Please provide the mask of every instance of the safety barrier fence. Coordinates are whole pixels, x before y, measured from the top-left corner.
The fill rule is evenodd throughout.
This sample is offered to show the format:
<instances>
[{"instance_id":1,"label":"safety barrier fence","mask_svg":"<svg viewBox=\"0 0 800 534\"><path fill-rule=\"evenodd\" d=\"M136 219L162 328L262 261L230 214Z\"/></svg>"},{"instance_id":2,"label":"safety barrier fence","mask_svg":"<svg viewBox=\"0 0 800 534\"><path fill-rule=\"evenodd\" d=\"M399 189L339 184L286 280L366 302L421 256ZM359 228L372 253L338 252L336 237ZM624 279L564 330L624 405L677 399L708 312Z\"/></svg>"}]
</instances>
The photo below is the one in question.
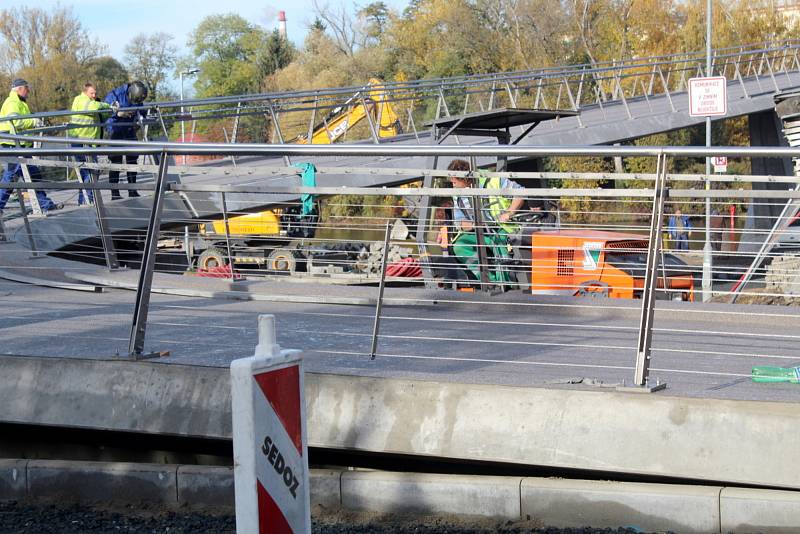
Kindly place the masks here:
<instances>
[{"instance_id":1,"label":"safety barrier fence","mask_svg":"<svg viewBox=\"0 0 800 534\"><path fill-rule=\"evenodd\" d=\"M130 120L140 125L145 139L196 139L199 131L207 139L235 143L246 142L296 143L311 139L315 132L325 132L328 137L344 140L370 139L377 144L387 137L402 134L422 144L435 122L451 116L508 107L583 111L597 107L605 118L608 108L622 109L622 115L630 119L652 113L655 104L667 111L687 111L672 98L687 90L689 78L705 75L705 52L685 53L595 64L583 64L522 71L405 82L380 82L375 84L332 89L281 92L164 102L149 102L147 116ZM749 44L718 49L713 52L713 74L725 77L731 84L729 99L749 99L754 94L781 90L785 81L794 88L794 76L800 72L799 45L797 40ZM31 115L47 122L31 132L72 135L71 111L49 111ZM393 123L388 124L380 103L389 103L393 108ZM96 125L102 125L105 116L102 111L81 113L97 116ZM650 101L651 97L663 97L667 100L658 104ZM633 106L632 102L646 100L646 106ZM347 125L335 121L347 117ZM357 127L352 126L359 118L364 119ZM576 120L583 126L580 114Z\"/></svg>"},{"instance_id":2,"label":"safety barrier fence","mask_svg":"<svg viewBox=\"0 0 800 534\"><path fill-rule=\"evenodd\" d=\"M251 348L255 329L246 320L256 311L275 310L292 345L318 355L320 370L342 366L372 372L387 368L523 383L584 379L588 382L654 388L656 378L674 384L709 381L716 386L748 378L753 365L793 366L795 312L788 306L800 289L793 257L795 214L788 207L773 230L754 223L758 206L793 207L800 192L752 190L752 184L780 182L796 186L796 177L675 175L668 172L674 159L710 155L703 148L629 147L522 148L518 147L390 147L350 146L316 147L143 144L133 147L17 149L5 152L26 166L75 166L54 158L72 154L144 156L140 165L118 167L141 171L137 184L34 182L10 184L24 198L26 189L44 191L67 208L36 217L27 213L25 198L4 210L5 235L12 241L0 246L7 344L4 352L80 353L115 349L132 359L169 349L177 361L199 353L215 364ZM328 157L379 156L645 157L656 172L633 175L523 172L498 173L527 186L510 190L446 188L449 171L431 168L362 168L360 172L395 184L431 176L431 187L351 187L342 176L358 176L359 170L327 165ZM529 204L509 239L489 220L490 208L468 214L477 229L457 236L452 206L455 196L468 198L473 207L499 196L526 198ZM700 304L706 197L716 212L711 218L711 304ZM274 160L244 157L289 155L316 160L319 186L300 188L296 170ZM174 165L175 156L213 153L244 158L236 168ZM798 156L798 149L716 147L712 153L744 158ZM41 292L18 283L35 279L68 288L128 287L136 293ZM669 234L670 218L679 208L688 215L685 240ZM576 187L576 181L602 178L616 182L613 189ZM144 199L111 201L109 190L140 190ZM94 190L95 206L77 207L78 190ZM300 195L316 195L313 212L304 214ZM752 260L766 239L781 245ZM772 308L745 306L745 302L774 303ZM749 273L753 278L743 289L736 282ZM278 217L263 211L278 207Z\"/></svg>"}]
</instances>

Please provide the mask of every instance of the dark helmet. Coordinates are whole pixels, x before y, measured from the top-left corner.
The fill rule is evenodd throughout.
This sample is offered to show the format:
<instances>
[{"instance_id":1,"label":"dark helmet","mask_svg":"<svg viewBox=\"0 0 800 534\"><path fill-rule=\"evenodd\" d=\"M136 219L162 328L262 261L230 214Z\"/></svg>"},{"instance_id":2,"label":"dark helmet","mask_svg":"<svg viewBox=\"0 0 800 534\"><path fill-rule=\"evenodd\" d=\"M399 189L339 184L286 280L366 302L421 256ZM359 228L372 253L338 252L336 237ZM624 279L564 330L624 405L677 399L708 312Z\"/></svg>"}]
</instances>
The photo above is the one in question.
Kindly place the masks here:
<instances>
[{"instance_id":1,"label":"dark helmet","mask_svg":"<svg viewBox=\"0 0 800 534\"><path fill-rule=\"evenodd\" d=\"M144 102L148 95L148 91L144 83L140 81L134 81L128 85L127 94L128 99L131 104L135 105L140 104Z\"/></svg>"}]
</instances>

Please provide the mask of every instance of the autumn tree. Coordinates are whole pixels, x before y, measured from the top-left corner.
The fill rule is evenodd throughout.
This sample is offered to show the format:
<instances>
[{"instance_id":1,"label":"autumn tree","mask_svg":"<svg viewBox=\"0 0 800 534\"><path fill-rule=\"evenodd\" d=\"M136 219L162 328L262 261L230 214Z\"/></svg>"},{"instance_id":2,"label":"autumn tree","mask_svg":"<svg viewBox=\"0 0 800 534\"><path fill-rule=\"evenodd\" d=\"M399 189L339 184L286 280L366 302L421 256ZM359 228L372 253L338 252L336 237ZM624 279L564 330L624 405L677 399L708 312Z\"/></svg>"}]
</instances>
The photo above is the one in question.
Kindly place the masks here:
<instances>
[{"instance_id":1,"label":"autumn tree","mask_svg":"<svg viewBox=\"0 0 800 534\"><path fill-rule=\"evenodd\" d=\"M131 77L143 81L149 90L148 100L158 100L161 95L163 83L176 64L177 52L177 47L171 43L173 36L163 32L158 32L149 35L142 33L135 36L125 47L125 60Z\"/></svg>"},{"instance_id":2,"label":"autumn tree","mask_svg":"<svg viewBox=\"0 0 800 534\"><path fill-rule=\"evenodd\" d=\"M48 10L24 7L0 10L0 73L7 79L23 77L33 86L29 101L33 110L65 109L91 74L88 63L104 52L104 48L95 41L83 27L70 8L57 6Z\"/></svg>"}]
</instances>

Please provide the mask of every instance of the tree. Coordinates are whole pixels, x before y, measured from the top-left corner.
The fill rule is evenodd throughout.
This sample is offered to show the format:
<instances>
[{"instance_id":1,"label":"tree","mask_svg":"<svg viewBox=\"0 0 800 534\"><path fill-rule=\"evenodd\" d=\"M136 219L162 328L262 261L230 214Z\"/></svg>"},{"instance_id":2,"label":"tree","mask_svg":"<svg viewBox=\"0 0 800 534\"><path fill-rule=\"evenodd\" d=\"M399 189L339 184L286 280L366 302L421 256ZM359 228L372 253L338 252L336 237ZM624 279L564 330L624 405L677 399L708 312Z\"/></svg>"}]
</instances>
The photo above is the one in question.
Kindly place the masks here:
<instances>
[{"instance_id":1,"label":"tree","mask_svg":"<svg viewBox=\"0 0 800 534\"><path fill-rule=\"evenodd\" d=\"M198 95L202 97L240 94L259 89L260 83L258 59L260 50L266 40L265 32L236 14L207 16L189 36L189 46L192 47L195 63L200 69L195 85Z\"/></svg>"},{"instance_id":2,"label":"tree","mask_svg":"<svg viewBox=\"0 0 800 534\"><path fill-rule=\"evenodd\" d=\"M144 82L149 88L148 100L157 100L159 95L159 87L166 78L169 72L174 69L177 57L177 47L170 43L174 37L162 31L149 35L142 33L135 36L125 48L125 58L130 75Z\"/></svg>"},{"instance_id":3,"label":"tree","mask_svg":"<svg viewBox=\"0 0 800 534\"><path fill-rule=\"evenodd\" d=\"M48 11L37 8L14 8L0 11L0 75L7 79L22 77L28 80L33 89L29 98L32 110L62 109L68 106L75 94L81 90L90 73L87 63L105 50L93 40L70 9L56 6Z\"/></svg>"},{"instance_id":4,"label":"tree","mask_svg":"<svg viewBox=\"0 0 800 534\"><path fill-rule=\"evenodd\" d=\"M296 52L294 47L291 42L281 35L276 28L267 38L263 46L258 50L257 59L259 73L261 80L271 75L290 64L294 57Z\"/></svg>"},{"instance_id":5,"label":"tree","mask_svg":"<svg viewBox=\"0 0 800 534\"><path fill-rule=\"evenodd\" d=\"M365 31L367 36L374 41L380 41L384 33L389 20L390 12L385 2L381 1L377 1L369 4L357 12L357 16L365 21Z\"/></svg>"},{"instance_id":6,"label":"tree","mask_svg":"<svg viewBox=\"0 0 800 534\"><path fill-rule=\"evenodd\" d=\"M96 86L98 95L103 96L116 87L127 82L129 78L128 72L122 64L111 56L103 56L91 60L86 64L89 71L89 81L92 81Z\"/></svg>"}]
</instances>

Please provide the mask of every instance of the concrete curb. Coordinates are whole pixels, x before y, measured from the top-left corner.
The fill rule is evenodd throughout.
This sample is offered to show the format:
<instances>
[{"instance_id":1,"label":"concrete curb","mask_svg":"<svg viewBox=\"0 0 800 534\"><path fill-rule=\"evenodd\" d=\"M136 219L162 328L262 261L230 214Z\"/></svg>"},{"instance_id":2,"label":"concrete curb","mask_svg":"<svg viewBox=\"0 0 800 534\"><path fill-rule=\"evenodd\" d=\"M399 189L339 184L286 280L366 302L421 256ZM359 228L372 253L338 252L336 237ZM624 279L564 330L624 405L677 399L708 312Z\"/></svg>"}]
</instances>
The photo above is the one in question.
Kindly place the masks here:
<instances>
[{"instance_id":1,"label":"concrete curb","mask_svg":"<svg viewBox=\"0 0 800 534\"><path fill-rule=\"evenodd\" d=\"M560 527L582 527L588 525L599 528L607 527L634 526L640 530L651 532L673 531L684 533L697 533L720 532L719 494L722 488L716 487L572 480L531 478L522 480L521 492L522 514L546 525L556 524Z\"/></svg>"},{"instance_id":2,"label":"concrete curb","mask_svg":"<svg viewBox=\"0 0 800 534\"><path fill-rule=\"evenodd\" d=\"M520 519L520 484L523 478L514 477L450 475L354 471L343 473L341 479L342 508L349 510L389 513L451 514L516 519Z\"/></svg>"},{"instance_id":3,"label":"concrete curb","mask_svg":"<svg viewBox=\"0 0 800 534\"><path fill-rule=\"evenodd\" d=\"M786 534L798 532L800 525L800 492L737 488L724 488L720 494L721 532L757 532L773 534Z\"/></svg>"},{"instance_id":4,"label":"concrete curb","mask_svg":"<svg viewBox=\"0 0 800 534\"><path fill-rule=\"evenodd\" d=\"M783 533L796 532L800 521L800 492L722 487L514 477L324 470L311 470L311 504L326 509L405 514L450 514L511 520L531 520L553 527L609 527L632 526L645 531L672 531L692 533ZM168 506L187 506L214 507L233 510L234 498L233 469L229 467L10 459L0 461L0 500L55 499L62 503L79 501L129 503L153 502Z\"/></svg>"},{"instance_id":5,"label":"concrete curb","mask_svg":"<svg viewBox=\"0 0 800 534\"><path fill-rule=\"evenodd\" d=\"M18 500L26 497L27 493L27 470L28 460L0 459L0 500Z\"/></svg>"},{"instance_id":6,"label":"concrete curb","mask_svg":"<svg viewBox=\"0 0 800 534\"><path fill-rule=\"evenodd\" d=\"M56 460L29 460L27 468L28 497L33 497L63 501L118 502L122 503L141 502L166 503L177 501L177 466L152 464L60 461Z\"/></svg>"}]
</instances>

